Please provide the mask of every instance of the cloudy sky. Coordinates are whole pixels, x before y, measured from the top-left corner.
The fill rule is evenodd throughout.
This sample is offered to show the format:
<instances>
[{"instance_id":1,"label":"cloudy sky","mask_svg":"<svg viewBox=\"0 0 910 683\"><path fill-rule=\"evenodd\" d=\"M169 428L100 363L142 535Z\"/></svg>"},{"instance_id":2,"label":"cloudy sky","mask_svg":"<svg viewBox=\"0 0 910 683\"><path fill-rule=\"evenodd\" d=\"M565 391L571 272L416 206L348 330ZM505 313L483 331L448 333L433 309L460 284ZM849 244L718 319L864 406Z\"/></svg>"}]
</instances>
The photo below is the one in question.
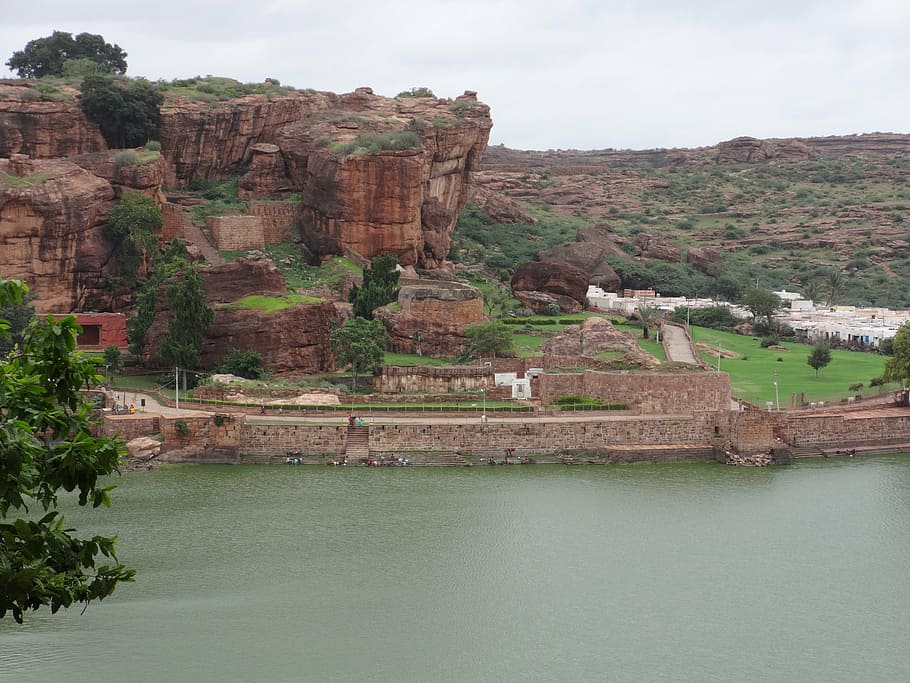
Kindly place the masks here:
<instances>
[{"instance_id":1,"label":"cloudy sky","mask_svg":"<svg viewBox=\"0 0 910 683\"><path fill-rule=\"evenodd\" d=\"M389 97L417 85L431 88L438 96L453 97L472 89L491 107L494 121L491 143L526 149L691 147L711 144L740 135L775 137L910 131L910 3L905 0L363 0L216 0L165 0L137 3L96 0L29 0L0 20L0 62L31 40L58 31L99 33L128 52L129 75L166 79L211 74L253 82L270 76L292 86L343 93L365 85Z\"/></svg>"}]
</instances>

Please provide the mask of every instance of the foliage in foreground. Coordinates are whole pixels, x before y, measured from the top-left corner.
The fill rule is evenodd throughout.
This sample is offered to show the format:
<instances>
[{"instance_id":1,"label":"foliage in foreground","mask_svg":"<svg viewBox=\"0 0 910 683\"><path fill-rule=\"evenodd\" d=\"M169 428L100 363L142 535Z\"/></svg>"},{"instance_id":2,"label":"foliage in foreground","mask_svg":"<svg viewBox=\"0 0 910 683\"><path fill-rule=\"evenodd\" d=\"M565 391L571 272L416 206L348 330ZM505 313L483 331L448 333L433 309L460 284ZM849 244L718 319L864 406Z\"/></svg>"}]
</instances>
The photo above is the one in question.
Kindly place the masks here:
<instances>
[{"instance_id":1,"label":"foliage in foreground","mask_svg":"<svg viewBox=\"0 0 910 683\"><path fill-rule=\"evenodd\" d=\"M54 614L61 608L102 599L113 592L118 583L132 580L135 572L118 563L115 552L116 537L93 536L85 541L74 536L75 529L65 528L63 518L57 508L59 491L78 491L79 505L110 506L109 487L103 487L98 479L116 472L122 451L114 440L90 435L90 408L78 393L82 387L99 383L94 364L76 353L76 336L80 329L72 316L61 320L32 321L26 329L22 346L0 366L0 619L9 614L21 624L25 613L47 605ZM0 280L0 307L21 302L27 288L17 281ZM39 505L44 514L39 517L28 507ZM6 323L0 320L0 332L5 333Z\"/></svg>"}]
</instances>

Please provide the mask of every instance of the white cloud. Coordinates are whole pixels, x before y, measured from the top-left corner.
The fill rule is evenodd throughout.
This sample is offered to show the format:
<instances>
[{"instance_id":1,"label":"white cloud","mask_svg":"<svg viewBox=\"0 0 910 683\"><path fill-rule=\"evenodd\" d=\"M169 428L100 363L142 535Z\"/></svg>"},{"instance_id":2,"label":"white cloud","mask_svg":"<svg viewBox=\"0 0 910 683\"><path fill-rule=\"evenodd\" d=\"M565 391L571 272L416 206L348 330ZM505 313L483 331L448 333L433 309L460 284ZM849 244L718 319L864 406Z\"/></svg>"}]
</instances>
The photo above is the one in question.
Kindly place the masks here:
<instances>
[{"instance_id":1,"label":"white cloud","mask_svg":"<svg viewBox=\"0 0 910 683\"><path fill-rule=\"evenodd\" d=\"M801 136L881 130L903 131L910 97L903 86L910 67L910 4L893 0L726 1L702 0L587 1L445 0L367 2L363 0L312 1L266 0L258 4L228 0L192 2L161 0L152 8L98 0L75 3L41 0L22 5L0 25L0 54L4 59L29 40L57 30L100 33L129 52L130 74L165 79L212 73L255 82L269 75L291 85L344 92L365 84L388 96L413 86L428 86L441 96L456 96L468 88L493 107L493 142L520 148L604 148L706 145L738 135Z\"/></svg>"}]
</instances>

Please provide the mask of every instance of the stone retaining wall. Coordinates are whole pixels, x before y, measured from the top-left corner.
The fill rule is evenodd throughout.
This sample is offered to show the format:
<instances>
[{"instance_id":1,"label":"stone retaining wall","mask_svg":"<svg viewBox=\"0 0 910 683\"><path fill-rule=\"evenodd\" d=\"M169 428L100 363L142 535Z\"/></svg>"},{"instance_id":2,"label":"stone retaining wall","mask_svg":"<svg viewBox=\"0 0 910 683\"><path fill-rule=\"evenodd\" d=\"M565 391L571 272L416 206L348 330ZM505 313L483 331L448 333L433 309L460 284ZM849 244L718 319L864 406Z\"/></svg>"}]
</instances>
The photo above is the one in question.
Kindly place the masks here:
<instances>
[{"instance_id":1,"label":"stone retaining wall","mask_svg":"<svg viewBox=\"0 0 910 683\"><path fill-rule=\"evenodd\" d=\"M245 216L210 216L206 218L206 223L216 247L219 251L240 251L264 248L265 243L262 220L257 216L243 215Z\"/></svg>"},{"instance_id":2,"label":"stone retaining wall","mask_svg":"<svg viewBox=\"0 0 910 683\"><path fill-rule=\"evenodd\" d=\"M601 372L588 371L577 374L544 374L539 377L539 395L543 404L551 404L558 398L564 396L584 396L597 398L609 403L621 402L638 409L643 413L664 414L674 414L704 411L729 411L731 397L730 377L725 373Z\"/></svg>"},{"instance_id":3,"label":"stone retaining wall","mask_svg":"<svg viewBox=\"0 0 910 683\"><path fill-rule=\"evenodd\" d=\"M260 201L250 201L249 206L249 212L260 219L264 246L276 244L292 240L299 234L298 224L302 213L302 205L298 202Z\"/></svg>"}]
</instances>

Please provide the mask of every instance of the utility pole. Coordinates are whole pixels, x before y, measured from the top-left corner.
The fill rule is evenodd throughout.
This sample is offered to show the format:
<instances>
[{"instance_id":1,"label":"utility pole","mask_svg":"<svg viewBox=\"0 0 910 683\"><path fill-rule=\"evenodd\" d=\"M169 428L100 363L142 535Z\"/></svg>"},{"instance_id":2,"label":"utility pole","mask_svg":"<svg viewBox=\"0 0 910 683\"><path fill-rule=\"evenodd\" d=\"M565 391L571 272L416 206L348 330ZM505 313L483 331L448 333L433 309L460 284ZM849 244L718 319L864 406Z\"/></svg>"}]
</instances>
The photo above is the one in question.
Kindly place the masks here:
<instances>
[{"instance_id":1,"label":"utility pole","mask_svg":"<svg viewBox=\"0 0 910 683\"><path fill-rule=\"evenodd\" d=\"M179 367L175 367L175 408L179 410Z\"/></svg>"},{"instance_id":2,"label":"utility pole","mask_svg":"<svg viewBox=\"0 0 910 683\"><path fill-rule=\"evenodd\" d=\"M780 408L779 397L779 390L778 383L777 370L773 370L773 382L775 390L775 395L776 409L779 413Z\"/></svg>"}]
</instances>

